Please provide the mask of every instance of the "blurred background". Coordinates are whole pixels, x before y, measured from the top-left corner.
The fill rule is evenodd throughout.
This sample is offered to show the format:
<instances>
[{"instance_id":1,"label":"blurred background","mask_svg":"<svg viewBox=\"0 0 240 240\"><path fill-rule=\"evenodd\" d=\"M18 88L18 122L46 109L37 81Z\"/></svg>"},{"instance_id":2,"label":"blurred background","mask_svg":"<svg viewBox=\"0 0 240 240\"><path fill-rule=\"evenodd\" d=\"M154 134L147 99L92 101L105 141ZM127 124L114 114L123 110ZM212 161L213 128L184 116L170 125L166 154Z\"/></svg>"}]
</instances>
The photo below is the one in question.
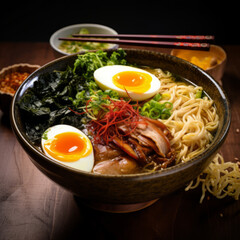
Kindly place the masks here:
<instances>
[{"instance_id":1,"label":"blurred background","mask_svg":"<svg viewBox=\"0 0 240 240\"><path fill-rule=\"evenodd\" d=\"M50 1L46 2L42 1L27 1L7 2L1 10L0 19L0 41L49 41L51 34L60 28L73 24L84 23L96 23L105 25L114 29L119 33L154 34L211 34L216 36L216 44L236 44L240 43L239 38L237 37L239 29L239 13L237 0L234 5L229 1L179 1L175 0L171 1L149 1L145 0L139 1L110 1L104 2L96 0L92 2L88 1Z\"/></svg>"}]
</instances>

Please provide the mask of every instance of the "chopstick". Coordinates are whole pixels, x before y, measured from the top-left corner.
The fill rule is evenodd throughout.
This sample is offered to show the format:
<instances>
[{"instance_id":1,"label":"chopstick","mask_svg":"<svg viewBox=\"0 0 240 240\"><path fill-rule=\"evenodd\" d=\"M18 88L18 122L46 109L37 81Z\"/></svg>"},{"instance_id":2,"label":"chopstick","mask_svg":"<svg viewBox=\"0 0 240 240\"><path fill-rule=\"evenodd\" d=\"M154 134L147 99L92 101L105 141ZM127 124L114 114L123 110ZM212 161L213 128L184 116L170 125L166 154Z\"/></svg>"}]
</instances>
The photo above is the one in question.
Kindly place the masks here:
<instances>
[{"instance_id":1,"label":"chopstick","mask_svg":"<svg viewBox=\"0 0 240 240\"><path fill-rule=\"evenodd\" d=\"M72 34L73 37L90 37L109 38L128 39L147 39L162 40L166 40L173 41L171 40L183 41L192 42L199 41L203 41L207 42L214 41L215 37L212 35L155 35L135 34L115 34L117 35L109 34Z\"/></svg>"},{"instance_id":2,"label":"chopstick","mask_svg":"<svg viewBox=\"0 0 240 240\"><path fill-rule=\"evenodd\" d=\"M162 47L173 48L184 49L199 50L208 51L210 47L209 41L210 42L214 40L214 36L194 35L145 35L123 34L114 35L98 34L73 34L73 36L82 36L80 37L62 37L58 38L59 40L68 41L94 42L108 43L123 44L139 46ZM137 40L131 40L134 39L143 39L141 38L154 39L167 39L170 41ZM101 39L106 36L109 39ZM124 38L122 39L110 39L112 38ZM101 37L99 38L93 38L95 37ZM176 40L182 40L180 41L174 41ZM188 42L184 41L188 40Z\"/></svg>"}]
</instances>

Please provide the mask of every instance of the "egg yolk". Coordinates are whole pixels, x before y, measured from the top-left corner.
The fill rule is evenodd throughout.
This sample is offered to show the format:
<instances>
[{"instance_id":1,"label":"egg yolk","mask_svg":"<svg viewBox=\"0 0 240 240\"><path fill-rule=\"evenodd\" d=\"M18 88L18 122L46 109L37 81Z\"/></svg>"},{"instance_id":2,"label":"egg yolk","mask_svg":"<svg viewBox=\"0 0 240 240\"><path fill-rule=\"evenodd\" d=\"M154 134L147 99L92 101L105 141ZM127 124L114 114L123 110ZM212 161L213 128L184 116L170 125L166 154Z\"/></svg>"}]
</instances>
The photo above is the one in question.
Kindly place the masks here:
<instances>
[{"instance_id":1,"label":"egg yolk","mask_svg":"<svg viewBox=\"0 0 240 240\"><path fill-rule=\"evenodd\" d=\"M148 74L143 72L129 71L124 71L118 73L113 76L112 80L115 86L116 86L121 89L137 93L142 93L146 92L150 89L151 85L152 77Z\"/></svg>"},{"instance_id":2,"label":"egg yolk","mask_svg":"<svg viewBox=\"0 0 240 240\"><path fill-rule=\"evenodd\" d=\"M65 132L63 133L58 134L52 139L50 139L45 142L44 147L47 153L55 159L62 161L69 162L77 161L81 158L85 157L90 154L92 150L92 146L91 145L90 140L75 132Z\"/></svg>"}]
</instances>

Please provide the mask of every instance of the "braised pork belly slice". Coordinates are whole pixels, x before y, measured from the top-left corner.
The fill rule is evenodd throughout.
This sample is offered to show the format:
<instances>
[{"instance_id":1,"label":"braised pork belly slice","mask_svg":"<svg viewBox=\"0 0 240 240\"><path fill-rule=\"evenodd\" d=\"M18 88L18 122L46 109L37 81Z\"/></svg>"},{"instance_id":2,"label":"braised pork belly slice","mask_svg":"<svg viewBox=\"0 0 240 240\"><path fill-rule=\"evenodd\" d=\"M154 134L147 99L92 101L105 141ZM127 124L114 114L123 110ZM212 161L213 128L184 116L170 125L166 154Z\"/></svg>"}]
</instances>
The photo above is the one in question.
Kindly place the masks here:
<instances>
[{"instance_id":1,"label":"braised pork belly slice","mask_svg":"<svg viewBox=\"0 0 240 240\"><path fill-rule=\"evenodd\" d=\"M108 145L98 144L100 143L94 143L93 141L93 147L94 151L95 161L97 163L99 162L108 160L113 159L118 156L124 153L122 152L124 151L120 151L122 150L116 147L112 144Z\"/></svg>"},{"instance_id":2,"label":"braised pork belly slice","mask_svg":"<svg viewBox=\"0 0 240 240\"><path fill-rule=\"evenodd\" d=\"M171 149L169 138L171 138L171 135L166 126L162 122L155 120L150 120L144 117L139 120L134 129L125 124L118 124L117 129L118 135L114 135L108 145L96 143L93 144L95 155L95 166L93 170L96 173L116 175L135 173L141 171L146 165L154 163L160 169L173 165L175 161L175 154L173 149Z\"/></svg>"},{"instance_id":3,"label":"braised pork belly slice","mask_svg":"<svg viewBox=\"0 0 240 240\"><path fill-rule=\"evenodd\" d=\"M124 125L122 125L118 126L119 130L123 131L125 135L126 134L130 132L130 137L137 139L140 144L144 146L147 146L152 149L159 155L163 157L167 156L166 155L170 150L170 143L168 137L165 135L169 135L169 133L165 125L159 121L145 118L142 119L144 120L139 121L135 130L131 132L131 131L128 126Z\"/></svg>"},{"instance_id":4,"label":"braised pork belly slice","mask_svg":"<svg viewBox=\"0 0 240 240\"><path fill-rule=\"evenodd\" d=\"M162 128L157 127L156 124L154 124L146 120L143 121L145 122L137 124L136 132L152 140L155 144L157 148L157 152L155 148L155 150L160 156L165 157L166 155L170 150L170 143L168 139L161 129Z\"/></svg>"},{"instance_id":5,"label":"braised pork belly slice","mask_svg":"<svg viewBox=\"0 0 240 240\"><path fill-rule=\"evenodd\" d=\"M139 168L137 162L134 160L126 157L120 156L113 159L100 162L94 166L93 171L94 173L103 174L115 175L132 174L137 173L139 172Z\"/></svg>"}]
</instances>

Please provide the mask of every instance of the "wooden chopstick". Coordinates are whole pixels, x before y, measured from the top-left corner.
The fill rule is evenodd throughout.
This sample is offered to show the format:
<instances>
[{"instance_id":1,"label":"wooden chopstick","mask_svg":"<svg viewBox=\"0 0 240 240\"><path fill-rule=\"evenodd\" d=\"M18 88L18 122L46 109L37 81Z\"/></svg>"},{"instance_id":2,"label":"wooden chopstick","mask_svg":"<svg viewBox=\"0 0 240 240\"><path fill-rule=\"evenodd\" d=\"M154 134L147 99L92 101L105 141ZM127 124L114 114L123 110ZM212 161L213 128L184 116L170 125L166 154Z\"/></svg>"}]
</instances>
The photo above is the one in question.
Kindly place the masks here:
<instances>
[{"instance_id":1,"label":"wooden chopstick","mask_svg":"<svg viewBox=\"0 0 240 240\"><path fill-rule=\"evenodd\" d=\"M187 49L208 51L210 47L210 44L205 42L182 42L162 41L153 41L135 40L131 40L107 39L89 38L69 37L60 37L59 40L68 41L72 41L91 42L97 42L108 43L123 44L139 46L161 47L172 48ZM91 37L93 36L92 34Z\"/></svg>"},{"instance_id":2,"label":"wooden chopstick","mask_svg":"<svg viewBox=\"0 0 240 240\"><path fill-rule=\"evenodd\" d=\"M72 34L73 37L85 37L89 38L90 37L109 38L128 39L145 39L164 40L175 41L179 41L196 42L194 41L201 42L210 42L214 41L215 37L212 35L155 35L135 34L118 34L114 35L106 34Z\"/></svg>"}]
</instances>

